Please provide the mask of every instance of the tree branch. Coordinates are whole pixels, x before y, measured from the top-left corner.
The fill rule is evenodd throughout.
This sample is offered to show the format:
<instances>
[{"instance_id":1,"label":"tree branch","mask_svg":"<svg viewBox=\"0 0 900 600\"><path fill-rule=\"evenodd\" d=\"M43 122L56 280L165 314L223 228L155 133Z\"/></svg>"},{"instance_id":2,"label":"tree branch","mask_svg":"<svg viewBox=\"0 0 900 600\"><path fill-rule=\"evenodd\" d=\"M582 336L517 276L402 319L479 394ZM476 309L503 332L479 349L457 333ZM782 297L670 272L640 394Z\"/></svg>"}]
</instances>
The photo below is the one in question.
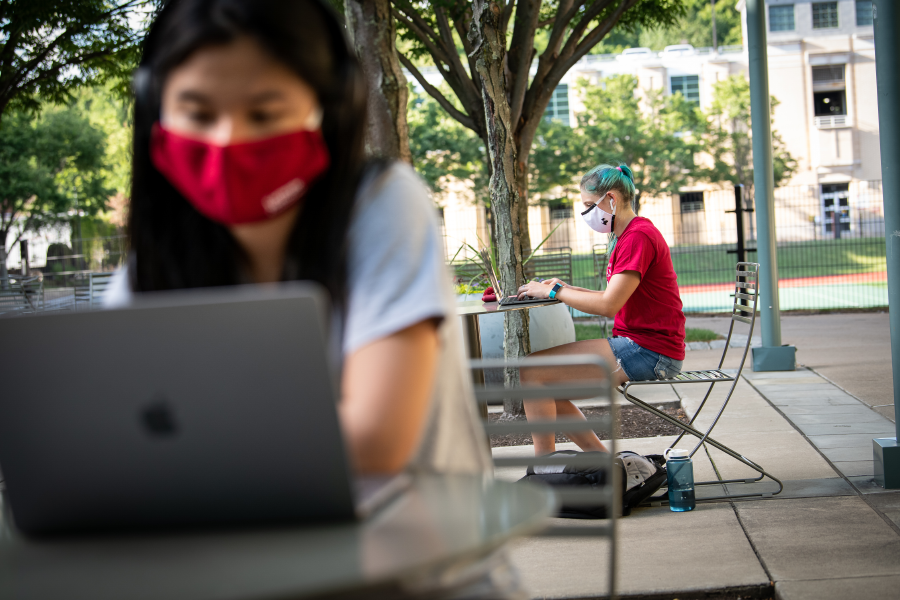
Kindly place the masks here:
<instances>
[{"instance_id":1,"label":"tree branch","mask_svg":"<svg viewBox=\"0 0 900 600\"><path fill-rule=\"evenodd\" d=\"M526 91L529 83L528 79L534 48L534 40L537 24L540 14L541 0L519 0L516 11L516 19L507 59L512 76L510 99L510 115L512 126L517 128L522 112L522 108Z\"/></svg>"},{"instance_id":2,"label":"tree branch","mask_svg":"<svg viewBox=\"0 0 900 600\"><path fill-rule=\"evenodd\" d=\"M505 37L505 34L508 30L510 20L513 13L514 0L509 0L509 2L503 7L500 19L502 30Z\"/></svg>"},{"instance_id":3,"label":"tree branch","mask_svg":"<svg viewBox=\"0 0 900 600\"><path fill-rule=\"evenodd\" d=\"M448 66L456 79L461 91L467 96L466 103L471 105L472 99L476 96L480 96L480 91L475 87L460 60L458 54L455 50L456 46L451 27L443 8L438 5L435 9L435 16L442 39L445 45L454 48L450 63L448 61Z\"/></svg>"},{"instance_id":4,"label":"tree branch","mask_svg":"<svg viewBox=\"0 0 900 600\"><path fill-rule=\"evenodd\" d=\"M603 39L619 21L624 13L634 7L641 0L624 0L612 15L602 23L601 23L579 42L569 57L563 61L562 72L563 75L570 69L599 42Z\"/></svg>"},{"instance_id":5,"label":"tree branch","mask_svg":"<svg viewBox=\"0 0 900 600\"><path fill-rule=\"evenodd\" d=\"M466 9L459 18L455 19L453 24L462 43L465 51L471 79L475 87L476 91L480 91L482 83L476 67L476 60L473 55L474 51L474 47L468 38L468 30L471 19L470 9ZM469 16L468 23L466 17Z\"/></svg>"},{"instance_id":6,"label":"tree branch","mask_svg":"<svg viewBox=\"0 0 900 600\"><path fill-rule=\"evenodd\" d=\"M435 99L451 116L464 126L480 134L473 119L464 113L458 110L438 89L431 85L412 63L410 60L401 54L399 54L399 60L431 97Z\"/></svg>"},{"instance_id":7,"label":"tree branch","mask_svg":"<svg viewBox=\"0 0 900 600\"><path fill-rule=\"evenodd\" d=\"M397 9L392 11L396 19L414 34L436 60L440 60L446 64L450 64L450 59L446 53L446 48L439 48L438 44L441 44L441 40L435 36L429 26L416 15L418 21L422 21L427 30L422 29L418 23L414 23L406 14ZM455 46L453 49L455 54Z\"/></svg>"},{"instance_id":8,"label":"tree branch","mask_svg":"<svg viewBox=\"0 0 900 600\"><path fill-rule=\"evenodd\" d=\"M542 56L555 57L558 53L561 41L564 34L575 14L584 2L583 0L576 2L573 0L560 0L553 26L547 46Z\"/></svg>"},{"instance_id":9,"label":"tree branch","mask_svg":"<svg viewBox=\"0 0 900 600\"><path fill-rule=\"evenodd\" d=\"M615 0L598 1L585 10L584 14L577 24L572 28L559 55L564 60L574 52L586 29L595 18L608 7L613 4ZM612 23L613 25L618 22L618 18L609 17L598 28L603 26L604 23ZM629 0L622 0L621 9ZM617 15L621 15L623 11L617 11Z\"/></svg>"}]
</instances>

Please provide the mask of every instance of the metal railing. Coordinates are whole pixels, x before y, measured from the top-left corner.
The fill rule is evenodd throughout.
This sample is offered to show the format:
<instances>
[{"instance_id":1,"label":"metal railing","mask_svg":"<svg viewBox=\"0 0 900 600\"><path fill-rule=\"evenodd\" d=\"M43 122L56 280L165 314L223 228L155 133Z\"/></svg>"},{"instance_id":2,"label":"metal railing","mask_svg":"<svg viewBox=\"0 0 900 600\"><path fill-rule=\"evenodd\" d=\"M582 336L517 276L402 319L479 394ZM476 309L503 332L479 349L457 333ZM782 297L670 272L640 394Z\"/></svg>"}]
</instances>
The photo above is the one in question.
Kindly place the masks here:
<instances>
[{"instance_id":1,"label":"metal railing","mask_svg":"<svg viewBox=\"0 0 900 600\"><path fill-rule=\"evenodd\" d=\"M887 307L886 248L881 180L817 185L804 185L775 188L775 207L779 292L782 310L831 310ZM731 305L730 295L738 238L734 190L729 188L688 194L671 196L642 200L639 214L652 221L667 240L686 312L727 312ZM531 237L535 243L553 230L546 247L568 247L572 249L572 284L596 290L598 278L597 266L593 256L597 247L607 244L607 235L594 233L576 216L563 219L548 219L530 223ZM752 196L744 194L743 237L747 260L755 260L755 226ZM448 248L467 234L461 230L444 230Z\"/></svg>"}]
</instances>

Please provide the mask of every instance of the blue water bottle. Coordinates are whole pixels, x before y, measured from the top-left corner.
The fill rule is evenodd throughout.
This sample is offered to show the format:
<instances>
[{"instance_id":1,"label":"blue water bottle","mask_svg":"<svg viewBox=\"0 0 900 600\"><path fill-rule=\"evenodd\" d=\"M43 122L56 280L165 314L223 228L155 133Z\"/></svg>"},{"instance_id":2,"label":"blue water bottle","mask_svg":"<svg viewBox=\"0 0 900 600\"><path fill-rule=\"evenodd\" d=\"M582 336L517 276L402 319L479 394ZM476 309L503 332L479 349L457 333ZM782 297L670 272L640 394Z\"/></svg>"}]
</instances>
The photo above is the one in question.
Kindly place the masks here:
<instances>
[{"instance_id":1,"label":"blue water bottle","mask_svg":"<svg viewBox=\"0 0 900 600\"><path fill-rule=\"evenodd\" d=\"M692 461L687 450L671 448L665 451L667 473L669 506L672 511L679 512L689 511L695 509L695 499L693 469Z\"/></svg>"}]
</instances>

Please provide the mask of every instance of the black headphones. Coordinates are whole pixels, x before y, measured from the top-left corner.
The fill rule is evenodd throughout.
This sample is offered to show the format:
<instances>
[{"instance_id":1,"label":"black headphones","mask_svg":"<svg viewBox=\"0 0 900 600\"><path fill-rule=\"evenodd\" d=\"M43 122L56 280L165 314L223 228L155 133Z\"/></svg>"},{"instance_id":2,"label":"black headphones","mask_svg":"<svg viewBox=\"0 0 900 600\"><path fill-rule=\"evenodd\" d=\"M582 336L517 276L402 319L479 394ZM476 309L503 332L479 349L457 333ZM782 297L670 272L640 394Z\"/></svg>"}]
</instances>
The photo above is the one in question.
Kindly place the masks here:
<instances>
[{"instance_id":1,"label":"black headphones","mask_svg":"<svg viewBox=\"0 0 900 600\"><path fill-rule=\"evenodd\" d=\"M306 1L316 3L325 15L325 19L332 30L331 34L344 51L344 56L338 57L342 64L340 68L341 73L339 86L340 94L350 99L354 111L364 110L367 100L367 94L365 82L362 76L361 68L338 17L333 7L324 0L291 0L295 1ZM141 63L134 73L132 80L132 89L138 106L143 110L159 110L153 106L153 99L156 95L154 76L151 67L142 59ZM161 18L171 7L187 0L171 0L164 5L157 18Z\"/></svg>"}]
</instances>

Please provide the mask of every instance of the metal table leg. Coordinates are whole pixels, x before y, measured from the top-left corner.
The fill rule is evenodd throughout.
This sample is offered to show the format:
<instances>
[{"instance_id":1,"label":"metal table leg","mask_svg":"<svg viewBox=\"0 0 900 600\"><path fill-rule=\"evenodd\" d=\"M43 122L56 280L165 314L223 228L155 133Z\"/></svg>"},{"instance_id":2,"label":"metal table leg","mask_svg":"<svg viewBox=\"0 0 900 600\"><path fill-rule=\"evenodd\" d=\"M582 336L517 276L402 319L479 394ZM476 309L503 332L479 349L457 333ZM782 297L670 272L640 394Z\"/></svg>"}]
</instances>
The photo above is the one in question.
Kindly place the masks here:
<instances>
[{"instance_id":1,"label":"metal table leg","mask_svg":"<svg viewBox=\"0 0 900 600\"><path fill-rule=\"evenodd\" d=\"M480 333L478 315L466 315L462 317L464 324L468 357L471 359L482 359ZM485 382L484 375L484 371L480 369L472 369L474 385L479 388L484 386ZM482 418L486 420L488 416L487 402L479 402L479 407Z\"/></svg>"}]
</instances>

